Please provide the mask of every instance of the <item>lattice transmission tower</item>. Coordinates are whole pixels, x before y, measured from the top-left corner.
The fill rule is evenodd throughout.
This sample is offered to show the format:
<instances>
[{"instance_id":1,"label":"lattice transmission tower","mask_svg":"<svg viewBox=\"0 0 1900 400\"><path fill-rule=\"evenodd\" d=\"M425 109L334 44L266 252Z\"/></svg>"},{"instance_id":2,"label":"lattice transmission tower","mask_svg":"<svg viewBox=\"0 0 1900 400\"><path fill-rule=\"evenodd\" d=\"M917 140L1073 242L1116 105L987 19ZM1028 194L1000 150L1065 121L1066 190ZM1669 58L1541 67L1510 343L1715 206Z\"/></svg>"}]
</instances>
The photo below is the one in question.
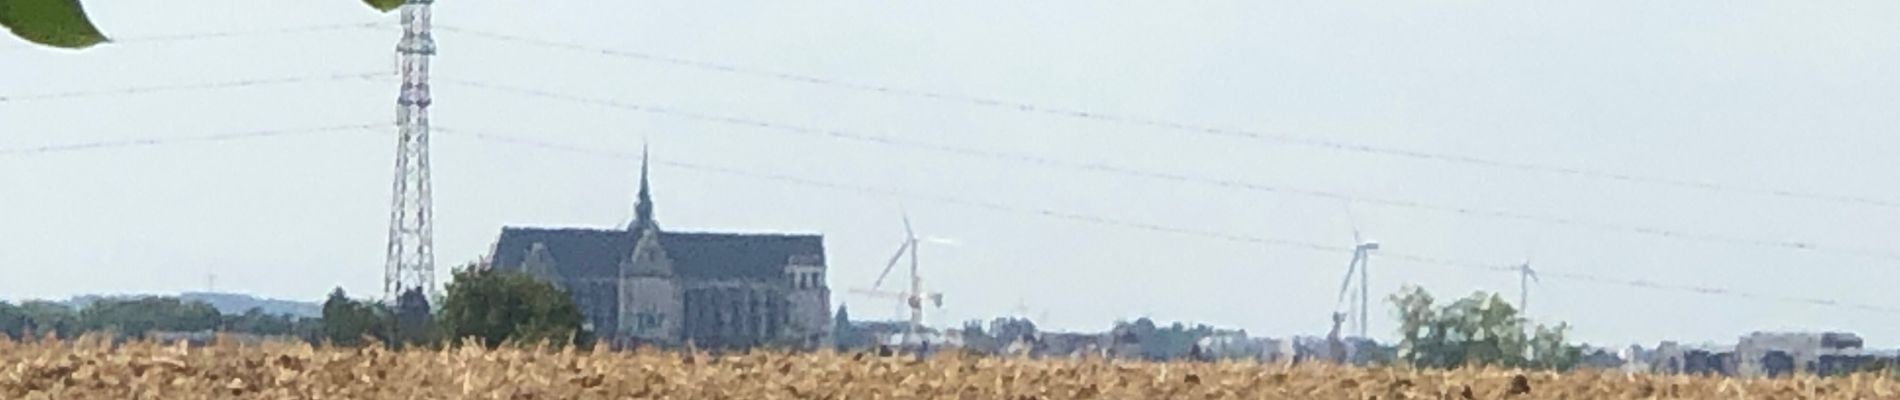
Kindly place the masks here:
<instances>
[{"instance_id":1,"label":"lattice transmission tower","mask_svg":"<svg viewBox=\"0 0 1900 400\"><path fill-rule=\"evenodd\" d=\"M429 80L430 60L437 50L431 32L431 0L406 0L400 9L403 36L396 48L401 85L398 98L397 121L399 128L385 270L385 303L394 304L403 293L414 290L426 293L434 287L434 257L432 245L432 211L428 108L431 103Z\"/></svg>"}]
</instances>

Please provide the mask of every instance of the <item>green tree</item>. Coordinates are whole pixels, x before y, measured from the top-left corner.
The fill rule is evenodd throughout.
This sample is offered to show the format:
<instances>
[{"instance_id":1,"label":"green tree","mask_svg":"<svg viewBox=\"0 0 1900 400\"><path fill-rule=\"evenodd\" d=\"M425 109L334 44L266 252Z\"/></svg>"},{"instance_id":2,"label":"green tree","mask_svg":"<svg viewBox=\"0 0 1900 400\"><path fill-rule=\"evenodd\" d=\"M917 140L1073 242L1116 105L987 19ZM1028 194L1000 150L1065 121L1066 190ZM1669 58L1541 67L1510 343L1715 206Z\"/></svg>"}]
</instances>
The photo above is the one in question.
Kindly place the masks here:
<instances>
[{"instance_id":1,"label":"green tree","mask_svg":"<svg viewBox=\"0 0 1900 400\"><path fill-rule=\"evenodd\" d=\"M140 337L154 331L189 332L213 331L219 328L223 318L222 314L208 303L197 301L186 302L174 297L141 297L132 299L101 299L80 311L79 315L83 328L93 331L111 331L126 337Z\"/></svg>"},{"instance_id":2,"label":"green tree","mask_svg":"<svg viewBox=\"0 0 1900 400\"><path fill-rule=\"evenodd\" d=\"M834 320L831 335L832 345L835 350L843 351L860 346L858 345L857 333L853 326L846 306L841 304L836 313L833 314Z\"/></svg>"},{"instance_id":3,"label":"green tree","mask_svg":"<svg viewBox=\"0 0 1900 400\"><path fill-rule=\"evenodd\" d=\"M421 288L413 288L404 292L397 297L396 306L391 317L395 331L391 333L394 339L394 344L401 346L416 344L425 344L437 342L435 327L433 321L432 311L429 301Z\"/></svg>"},{"instance_id":4,"label":"green tree","mask_svg":"<svg viewBox=\"0 0 1900 400\"><path fill-rule=\"evenodd\" d=\"M522 343L567 343L582 344L587 340L581 331L582 316L572 299L566 292L548 283L523 274L494 271L488 268L473 266L457 270L448 286L437 324L447 339L459 342L463 338L474 338L491 348L506 342Z\"/></svg>"},{"instance_id":5,"label":"green tree","mask_svg":"<svg viewBox=\"0 0 1900 400\"><path fill-rule=\"evenodd\" d=\"M320 340L321 319L296 317L288 314L267 314L260 308L254 307L241 314L224 316L221 326L221 330L228 332L268 336L286 336L314 342Z\"/></svg>"},{"instance_id":6,"label":"green tree","mask_svg":"<svg viewBox=\"0 0 1900 400\"><path fill-rule=\"evenodd\" d=\"M19 337L32 336L38 337L50 333L62 338L74 337L82 331L82 325L77 311L70 307L59 303L44 301L31 300L20 303L15 309L19 314L19 325L16 330L8 330Z\"/></svg>"},{"instance_id":7,"label":"green tree","mask_svg":"<svg viewBox=\"0 0 1900 400\"><path fill-rule=\"evenodd\" d=\"M24 312L18 307L10 303L4 301L0 301L0 335L9 338L21 338L26 322L26 318Z\"/></svg>"},{"instance_id":8,"label":"green tree","mask_svg":"<svg viewBox=\"0 0 1900 400\"><path fill-rule=\"evenodd\" d=\"M350 299L345 291L340 287L333 290L323 305L319 339L341 346L360 346L375 343L364 339L369 337L380 341L388 337L389 312L379 304Z\"/></svg>"},{"instance_id":9,"label":"green tree","mask_svg":"<svg viewBox=\"0 0 1900 400\"><path fill-rule=\"evenodd\" d=\"M1396 306L1396 313L1400 321L1400 343L1397 349L1398 358L1415 367L1428 368L1453 368L1467 366L1497 366L1511 368L1570 369L1580 356L1581 348L1564 343L1569 326L1562 324L1554 327L1536 326L1531 334L1526 334L1526 322L1514 307L1495 294L1478 292L1447 305L1435 306L1435 298L1421 287L1408 286L1388 299Z\"/></svg>"},{"instance_id":10,"label":"green tree","mask_svg":"<svg viewBox=\"0 0 1900 400\"><path fill-rule=\"evenodd\" d=\"M1567 344L1566 339L1570 326L1566 323L1560 323L1553 327L1538 326L1534 334L1530 339L1531 360L1529 362L1529 368L1564 370L1568 370L1575 367L1582 357L1583 350L1581 346Z\"/></svg>"}]
</instances>

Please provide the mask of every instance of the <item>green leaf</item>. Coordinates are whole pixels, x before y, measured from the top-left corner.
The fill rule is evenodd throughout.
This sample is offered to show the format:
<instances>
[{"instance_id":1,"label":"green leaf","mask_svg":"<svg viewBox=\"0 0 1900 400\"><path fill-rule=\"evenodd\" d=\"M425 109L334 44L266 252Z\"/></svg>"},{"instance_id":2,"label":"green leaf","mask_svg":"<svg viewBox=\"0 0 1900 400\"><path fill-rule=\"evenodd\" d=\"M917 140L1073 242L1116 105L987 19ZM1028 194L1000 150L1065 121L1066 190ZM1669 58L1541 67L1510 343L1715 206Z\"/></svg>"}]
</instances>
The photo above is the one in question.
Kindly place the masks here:
<instances>
[{"instance_id":1,"label":"green leaf","mask_svg":"<svg viewBox=\"0 0 1900 400\"><path fill-rule=\"evenodd\" d=\"M107 41L106 37L94 26L85 13L78 0L0 0L0 26L5 26L15 35L30 42L49 46L75 49L88 47Z\"/></svg>"},{"instance_id":2,"label":"green leaf","mask_svg":"<svg viewBox=\"0 0 1900 400\"><path fill-rule=\"evenodd\" d=\"M362 0L365 4L381 12L388 12L400 8L405 1L403 0Z\"/></svg>"}]
</instances>

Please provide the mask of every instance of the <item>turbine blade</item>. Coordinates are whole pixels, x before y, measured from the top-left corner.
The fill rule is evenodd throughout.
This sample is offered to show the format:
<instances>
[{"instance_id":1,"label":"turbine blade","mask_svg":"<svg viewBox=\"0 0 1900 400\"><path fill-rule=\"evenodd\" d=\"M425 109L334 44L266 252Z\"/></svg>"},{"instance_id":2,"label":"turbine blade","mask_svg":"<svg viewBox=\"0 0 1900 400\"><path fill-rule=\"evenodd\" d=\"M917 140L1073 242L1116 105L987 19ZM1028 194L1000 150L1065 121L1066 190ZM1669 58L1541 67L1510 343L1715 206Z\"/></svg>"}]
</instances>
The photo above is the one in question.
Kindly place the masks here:
<instances>
[{"instance_id":1,"label":"turbine blade","mask_svg":"<svg viewBox=\"0 0 1900 400\"><path fill-rule=\"evenodd\" d=\"M906 237L913 241L915 241L917 237L912 228L912 225L910 221L907 212L903 214L903 220L905 228L906 233Z\"/></svg>"},{"instance_id":2,"label":"turbine blade","mask_svg":"<svg viewBox=\"0 0 1900 400\"><path fill-rule=\"evenodd\" d=\"M1355 250L1352 259L1349 263L1348 270L1342 283L1336 304L1336 308L1345 301L1348 290L1352 281L1352 277L1358 266L1361 258L1361 253Z\"/></svg>"},{"instance_id":3,"label":"turbine blade","mask_svg":"<svg viewBox=\"0 0 1900 400\"><path fill-rule=\"evenodd\" d=\"M913 241L906 239L900 246L896 253L891 257L886 266L882 271L872 287L874 290L880 287L882 283L908 249L913 245Z\"/></svg>"},{"instance_id":4,"label":"turbine blade","mask_svg":"<svg viewBox=\"0 0 1900 400\"><path fill-rule=\"evenodd\" d=\"M1349 199L1343 203L1353 235L1354 245L1357 246L1364 243L1360 233L1360 231L1356 223L1356 218L1351 209L1351 203Z\"/></svg>"}]
</instances>

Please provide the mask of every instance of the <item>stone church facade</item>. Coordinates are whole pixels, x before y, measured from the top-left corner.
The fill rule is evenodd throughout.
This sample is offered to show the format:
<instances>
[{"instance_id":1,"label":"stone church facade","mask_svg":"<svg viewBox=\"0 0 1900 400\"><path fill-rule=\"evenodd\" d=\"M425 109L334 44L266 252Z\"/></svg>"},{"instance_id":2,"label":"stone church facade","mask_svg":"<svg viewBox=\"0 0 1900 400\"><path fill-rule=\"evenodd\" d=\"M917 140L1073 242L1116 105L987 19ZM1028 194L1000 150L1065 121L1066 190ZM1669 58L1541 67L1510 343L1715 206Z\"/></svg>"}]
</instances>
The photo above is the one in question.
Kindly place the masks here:
<instances>
[{"instance_id":1,"label":"stone church facade","mask_svg":"<svg viewBox=\"0 0 1900 400\"><path fill-rule=\"evenodd\" d=\"M504 227L493 250L489 265L498 270L526 273L555 284L572 294L584 317L585 325L598 339L621 345L693 346L710 349L779 346L815 348L829 341L830 309L822 235L674 232L662 230L654 218L646 167L643 161L634 220L622 229Z\"/></svg>"}]
</instances>

